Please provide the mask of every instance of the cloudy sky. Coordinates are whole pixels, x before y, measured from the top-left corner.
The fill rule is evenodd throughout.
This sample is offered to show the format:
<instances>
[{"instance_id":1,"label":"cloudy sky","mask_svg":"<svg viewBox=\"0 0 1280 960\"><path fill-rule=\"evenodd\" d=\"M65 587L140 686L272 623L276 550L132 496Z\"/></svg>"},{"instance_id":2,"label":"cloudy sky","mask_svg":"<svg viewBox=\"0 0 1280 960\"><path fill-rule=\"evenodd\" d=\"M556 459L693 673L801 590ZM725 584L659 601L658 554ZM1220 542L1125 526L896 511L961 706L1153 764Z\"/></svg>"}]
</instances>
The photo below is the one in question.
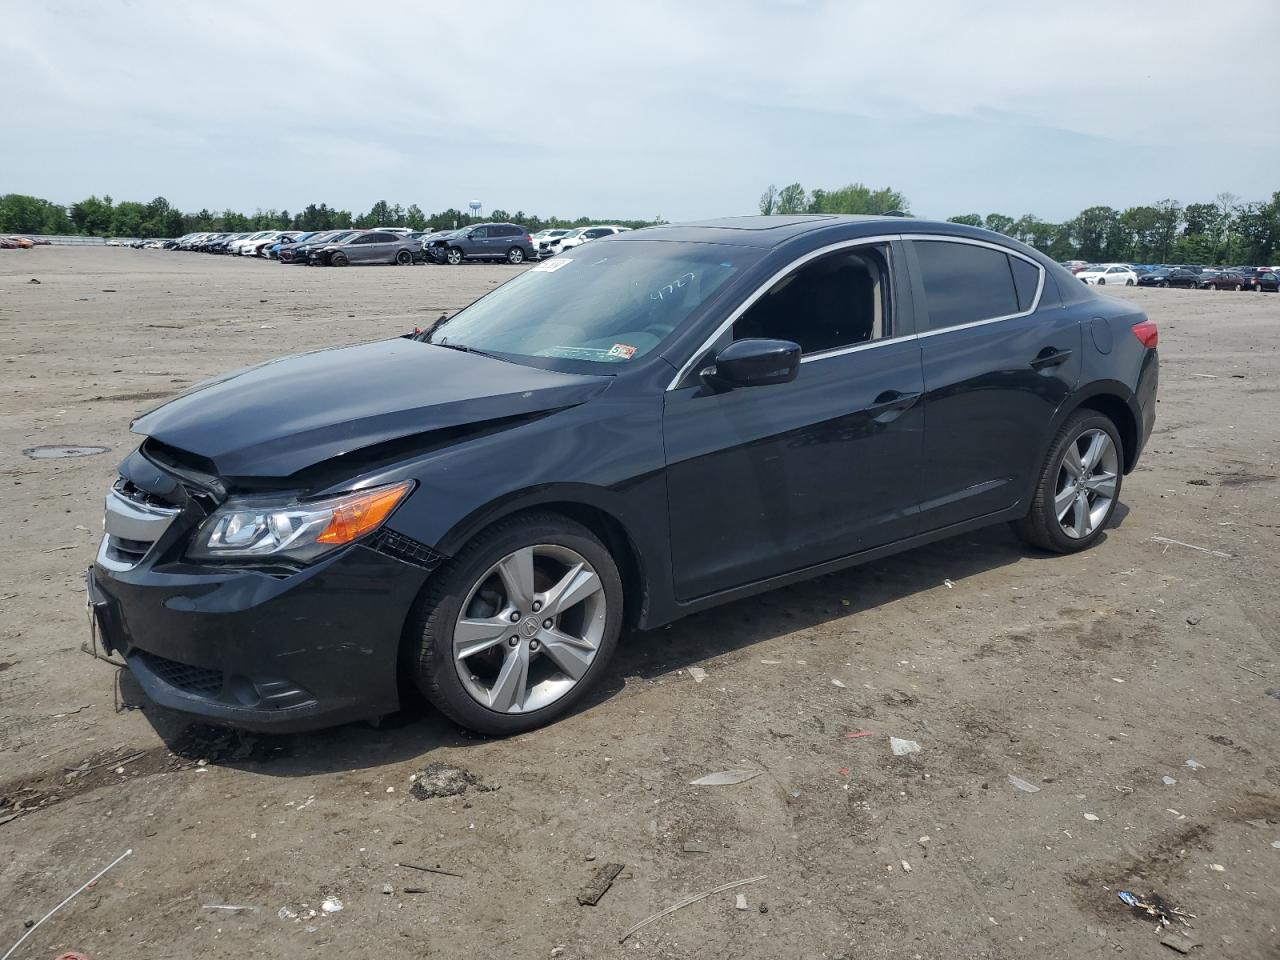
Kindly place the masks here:
<instances>
[{"instance_id":1,"label":"cloudy sky","mask_svg":"<svg viewBox=\"0 0 1280 960\"><path fill-rule=\"evenodd\" d=\"M334 3L323 0L206 3L0 0L0 60L5 66L0 128L6 132L0 189L70 202L92 193L142 201L161 194L183 209L297 208L319 201L358 212L381 198L433 211L479 199L486 207L543 215L690 218L751 212L768 183L834 187L854 181L902 190L919 216L998 211L1065 219L1086 205L1208 200L1221 190L1260 200L1280 187L1279 57L1274 46L1274 1L1050 3L1032 0L762 1L754 0Z\"/></svg>"}]
</instances>

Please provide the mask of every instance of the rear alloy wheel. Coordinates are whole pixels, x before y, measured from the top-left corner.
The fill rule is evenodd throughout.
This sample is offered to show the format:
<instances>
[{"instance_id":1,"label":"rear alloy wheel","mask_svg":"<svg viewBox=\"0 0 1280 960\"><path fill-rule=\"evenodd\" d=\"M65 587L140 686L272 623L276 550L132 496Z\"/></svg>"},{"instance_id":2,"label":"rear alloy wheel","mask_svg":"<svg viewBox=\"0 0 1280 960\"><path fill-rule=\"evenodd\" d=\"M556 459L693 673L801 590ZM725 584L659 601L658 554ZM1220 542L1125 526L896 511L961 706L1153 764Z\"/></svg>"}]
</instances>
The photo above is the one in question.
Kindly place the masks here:
<instances>
[{"instance_id":1,"label":"rear alloy wheel","mask_svg":"<svg viewBox=\"0 0 1280 960\"><path fill-rule=\"evenodd\" d=\"M349 259L344 253L338 252L334 252L330 257L329 265L336 267L344 267L349 265Z\"/></svg>"},{"instance_id":2,"label":"rear alloy wheel","mask_svg":"<svg viewBox=\"0 0 1280 960\"><path fill-rule=\"evenodd\" d=\"M407 265L412 263L413 258L411 253L406 250L401 250L396 254L395 263L399 265Z\"/></svg>"},{"instance_id":3,"label":"rear alloy wheel","mask_svg":"<svg viewBox=\"0 0 1280 960\"><path fill-rule=\"evenodd\" d=\"M1090 410L1078 410L1063 425L1048 452L1027 516L1014 524L1021 538L1034 545L1057 553L1069 553L1087 549L1101 537L1119 499L1122 480L1122 445L1114 424L1105 416Z\"/></svg>"},{"instance_id":4,"label":"rear alloy wheel","mask_svg":"<svg viewBox=\"0 0 1280 960\"><path fill-rule=\"evenodd\" d=\"M525 259L525 255L523 249L519 247L513 247L508 250L506 258L508 263L515 265L521 264Z\"/></svg>"},{"instance_id":5,"label":"rear alloy wheel","mask_svg":"<svg viewBox=\"0 0 1280 960\"><path fill-rule=\"evenodd\" d=\"M464 258L463 252L459 248L451 247L446 251L446 262L451 265L458 265L462 263Z\"/></svg>"},{"instance_id":6,"label":"rear alloy wheel","mask_svg":"<svg viewBox=\"0 0 1280 960\"><path fill-rule=\"evenodd\" d=\"M592 687L614 652L622 624L623 590L618 569L607 548L585 527L555 514L533 514L498 523L477 537L437 574L419 604L410 635L417 642L409 652L418 687L434 706L464 727L486 734L513 734L536 728L568 712Z\"/></svg>"}]
</instances>

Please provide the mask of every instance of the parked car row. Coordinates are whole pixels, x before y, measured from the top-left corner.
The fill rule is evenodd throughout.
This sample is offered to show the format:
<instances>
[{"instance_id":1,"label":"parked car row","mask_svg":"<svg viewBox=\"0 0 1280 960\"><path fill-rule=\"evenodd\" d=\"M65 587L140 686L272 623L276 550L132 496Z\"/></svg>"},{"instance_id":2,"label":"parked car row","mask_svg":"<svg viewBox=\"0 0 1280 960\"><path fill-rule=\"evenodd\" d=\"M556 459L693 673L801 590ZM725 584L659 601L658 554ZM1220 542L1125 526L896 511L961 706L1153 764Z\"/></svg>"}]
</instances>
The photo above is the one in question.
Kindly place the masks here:
<instances>
[{"instance_id":1,"label":"parked car row","mask_svg":"<svg viewBox=\"0 0 1280 960\"><path fill-rule=\"evenodd\" d=\"M1280 290L1280 266L1258 267L1243 266L1233 267L1209 267L1193 265L1134 265L1118 263L1089 264L1082 261L1066 261L1061 265L1072 271L1076 278L1088 285L1114 285L1173 288L1273 292Z\"/></svg>"},{"instance_id":2,"label":"parked car row","mask_svg":"<svg viewBox=\"0 0 1280 960\"><path fill-rule=\"evenodd\" d=\"M309 232L268 230L246 233L193 233L177 239L141 239L133 241L108 241L108 245L259 257L291 264L336 266L377 263L395 264L432 263L455 265L471 260L503 261L514 265L557 255L588 242L627 231L626 227L607 225L544 230L532 235L522 224L494 222L454 229L426 232L400 227L347 229Z\"/></svg>"},{"instance_id":3,"label":"parked car row","mask_svg":"<svg viewBox=\"0 0 1280 960\"><path fill-rule=\"evenodd\" d=\"M11 236L0 236L0 249L29 249L35 246L42 245L49 245L49 240L41 238L13 235Z\"/></svg>"}]
</instances>

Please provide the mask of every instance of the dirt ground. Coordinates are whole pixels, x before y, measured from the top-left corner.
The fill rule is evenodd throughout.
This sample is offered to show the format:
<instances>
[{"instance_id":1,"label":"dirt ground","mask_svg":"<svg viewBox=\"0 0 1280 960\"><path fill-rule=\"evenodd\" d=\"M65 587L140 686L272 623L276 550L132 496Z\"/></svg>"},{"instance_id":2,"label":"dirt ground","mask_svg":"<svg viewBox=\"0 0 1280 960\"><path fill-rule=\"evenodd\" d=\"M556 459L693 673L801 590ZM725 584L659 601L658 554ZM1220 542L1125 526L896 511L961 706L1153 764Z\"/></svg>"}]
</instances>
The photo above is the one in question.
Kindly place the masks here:
<instances>
[{"instance_id":1,"label":"dirt ground","mask_svg":"<svg viewBox=\"0 0 1280 960\"><path fill-rule=\"evenodd\" d=\"M469 301L512 273L507 266L318 269L159 251L45 248L0 252L0 951L121 852L133 853L32 935L14 959L81 951L95 960L156 957L987 958L1178 957L1116 894L1157 894L1188 914L1191 957L1280 958L1280 296L1168 290L1119 290L1161 324L1162 385L1157 430L1102 544L1072 558L1035 555L999 527L696 616L655 634L627 636L604 690L586 708L548 729L505 741L470 737L428 710L310 735L274 738L211 732L148 704L128 676L79 652L87 633L81 578L99 539L103 495L132 443L130 417L204 377L278 354L395 335ZM490 789L416 800L409 777L435 761L466 769ZM761 880L684 907L618 943L629 926L695 893L762 874ZM107 455L34 461L22 451L41 444L104 445ZM625 866L596 906L580 906L575 895L606 862ZM737 767L760 772L736 786L690 786L696 776ZM895 757L889 736L918 741L920 752ZM414 871L397 863L437 866L460 876Z\"/></svg>"}]
</instances>

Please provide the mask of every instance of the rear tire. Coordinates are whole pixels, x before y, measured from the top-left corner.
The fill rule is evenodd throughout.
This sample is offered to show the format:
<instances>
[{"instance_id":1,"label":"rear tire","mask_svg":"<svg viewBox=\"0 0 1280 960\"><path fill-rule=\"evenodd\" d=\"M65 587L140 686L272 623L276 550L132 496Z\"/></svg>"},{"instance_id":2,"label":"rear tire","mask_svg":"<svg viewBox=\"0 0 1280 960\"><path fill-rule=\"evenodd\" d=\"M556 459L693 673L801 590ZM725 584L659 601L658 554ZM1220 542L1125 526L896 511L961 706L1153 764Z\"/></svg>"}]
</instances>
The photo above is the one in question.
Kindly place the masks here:
<instances>
[{"instance_id":1,"label":"rear tire","mask_svg":"<svg viewBox=\"0 0 1280 960\"><path fill-rule=\"evenodd\" d=\"M506 257L507 262L512 265L520 265L525 259L525 255L523 249L519 247L513 247L508 250Z\"/></svg>"},{"instance_id":2,"label":"rear tire","mask_svg":"<svg viewBox=\"0 0 1280 960\"><path fill-rule=\"evenodd\" d=\"M1113 422L1103 414L1086 408L1074 412L1061 427L1046 454L1027 515L1014 523L1014 529L1025 542L1051 552L1066 554L1088 549L1102 537L1119 501L1123 476L1124 453L1119 434ZM1074 518L1071 495L1070 468L1064 462L1074 446L1079 457L1079 444L1085 437L1097 437L1100 432L1110 440L1111 451L1100 455L1099 460L1104 462L1110 455L1109 469L1101 470L1098 476L1110 475L1106 481L1096 481L1096 488L1083 483L1085 510L1090 513L1088 531L1078 536L1066 531L1060 513L1060 506L1066 502L1066 516ZM1102 491L1109 495L1107 504L1092 499ZM1087 465L1091 474L1100 464ZM1092 517L1091 507L1099 514Z\"/></svg>"},{"instance_id":3,"label":"rear tire","mask_svg":"<svg viewBox=\"0 0 1280 960\"><path fill-rule=\"evenodd\" d=\"M396 254L395 261L396 265L408 265L412 263L413 257L409 251L405 250L401 250Z\"/></svg>"},{"instance_id":4,"label":"rear tire","mask_svg":"<svg viewBox=\"0 0 1280 960\"><path fill-rule=\"evenodd\" d=\"M570 711L598 683L616 648L623 620L623 587L616 563L604 545L588 528L554 513L531 513L503 520L481 532L432 577L414 609L406 632L406 669L428 702L461 726L487 735L511 735L541 727ZM580 560L587 573L595 573L595 589L575 598L560 611L553 611L552 590L565 569L540 565L547 556L558 554ZM522 601L497 570L525 553L533 557L529 587ZM514 673L516 663L524 663L519 696L505 706L499 689L509 669ZM572 672L581 671L576 680L558 668L566 649L578 656ZM539 646L538 628L549 614L555 621L547 642ZM461 641L477 651L459 658L459 631L464 620L471 632ZM555 642L551 638L571 639L590 636L587 647ZM569 611L588 609L593 613L571 624ZM537 597L545 607L528 602ZM563 653L551 655L553 645ZM522 631L531 620L529 634Z\"/></svg>"}]
</instances>

